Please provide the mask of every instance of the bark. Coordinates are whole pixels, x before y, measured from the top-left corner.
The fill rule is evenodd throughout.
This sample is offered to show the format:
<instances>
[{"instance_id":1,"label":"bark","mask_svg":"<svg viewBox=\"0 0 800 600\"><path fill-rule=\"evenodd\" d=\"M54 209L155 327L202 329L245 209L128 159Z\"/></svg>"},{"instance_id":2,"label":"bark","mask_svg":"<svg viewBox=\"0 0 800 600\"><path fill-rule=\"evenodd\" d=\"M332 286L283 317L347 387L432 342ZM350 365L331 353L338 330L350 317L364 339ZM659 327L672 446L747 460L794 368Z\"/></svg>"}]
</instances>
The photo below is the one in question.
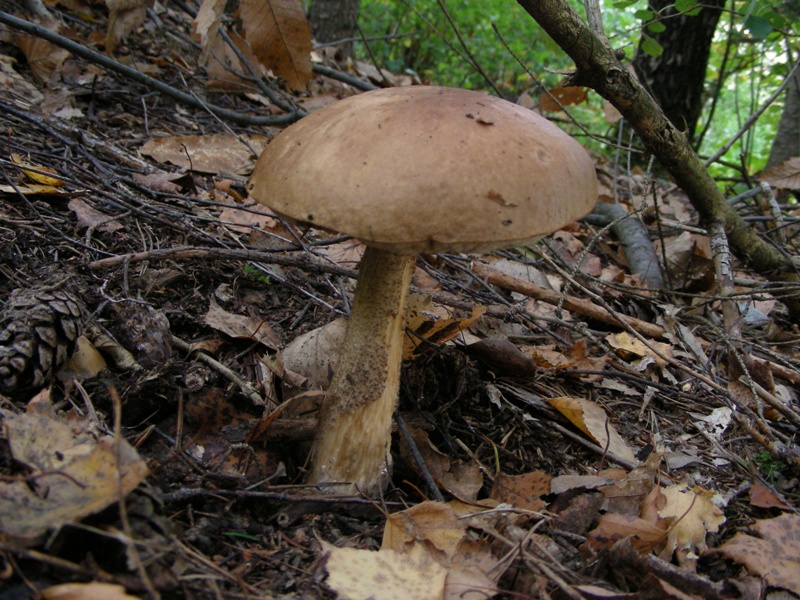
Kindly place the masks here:
<instances>
[{"instance_id":1,"label":"bark","mask_svg":"<svg viewBox=\"0 0 800 600\"><path fill-rule=\"evenodd\" d=\"M309 20L315 40L320 43L337 42L344 40L338 45L341 58L353 58L353 39L357 32L356 22L359 10L359 0L312 0L309 11Z\"/></svg>"},{"instance_id":2,"label":"bark","mask_svg":"<svg viewBox=\"0 0 800 600\"><path fill-rule=\"evenodd\" d=\"M664 52L658 57L649 55L640 49L633 64L639 77L659 104L665 115L676 128L687 133L690 141L694 142L696 129L703 107L707 67L712 40L726 0L711 0L704 2L702 10L695 16L676 15L673 0L649 0L648 8L661 17L661 22L666 28L663 32L647 34L662 46Z\"/></svg>"},{"instance_id":3,"label":"bark","mask_svg":"<svg viewBox=\"0 0 800 600\"><path fill-rule=\"evenodd\" d=\"M635 77L630 74L612 49L593 32L566 0L518 0L519 4L531 15L546 32L575 62L577 69L569 84L590 87L614 105L638 133L648 151L654 155L687 195L699 215L702 224L707 227L717 220L723 225L734 254L752 268L774 281L797 283L800 279L790 258L761 240L730 206L699 158L690 145L688 139L671 124L657 104ZM789 308L793 320L800 321L800 301L794 294L779 297Z\"/></svg>"},{"instance_id":4,"label":"bark","mask_svg":"<svg viewBox=\"0 0 800 600\"><path fill-rule=\"evenodd\" d=\"M794 156L800 156L800 70L794 72L794 74L787 88L783 111L778 127L776 135L773 141L767 165L769 167L779 164Z\"/></svg>"}]
</instances>

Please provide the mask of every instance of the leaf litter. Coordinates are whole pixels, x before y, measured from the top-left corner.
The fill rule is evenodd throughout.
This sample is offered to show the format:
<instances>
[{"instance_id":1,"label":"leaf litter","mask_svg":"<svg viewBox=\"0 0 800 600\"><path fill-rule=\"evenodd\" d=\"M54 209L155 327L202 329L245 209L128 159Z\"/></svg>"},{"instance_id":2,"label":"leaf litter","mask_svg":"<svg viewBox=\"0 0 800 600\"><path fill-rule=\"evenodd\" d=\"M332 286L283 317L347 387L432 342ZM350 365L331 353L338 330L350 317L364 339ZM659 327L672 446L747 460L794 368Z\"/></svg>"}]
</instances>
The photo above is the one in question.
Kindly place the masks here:
<instances>
[{"instance_id":1,"label":"leaf litter","mask_svg":"<svg viewBox=\"0 0 800 600\"><path fill-rule=\"evenodd\" d=\"M631 278L616 239L581 223L558 233L555 251L542 246L489 257L420 257L414 280L420 294L410 304L401 415L410 437L396 436L394 483L382 500L323 498L301 484L319 402L333 369L359 246L327 232L294 229L247 200L242 180L273 129L223 125L200 110L138 101L144 88L128 80L125 95L116 96L114 78L72 55L18 37L13 42L39 70L33 73L2 52L1 100L16 110L2 113L9 149L3 163L14 185L0 187L0 218L16 227L0 229L4 255L2 293L60 274L79 281L97 327L132 354L142 340L132 314L160 313L175 340L144 367L112 360L67 364L45 396L3 398L1 550L16 561L0 582L0 590L48 575L43 597L109 598L160 593L165 597L485 598L499 591L522 597L757 597L768 586L798 593L796 404L793 388L800 379L796 332L756 273L738 272L747 351L759 357L734 367L720 330L721 310L708 237L690 228L691 211L680 191L659 187L667 228L659 241L653 212L642 214L681 296L659 299ZM145 69L182 88L183 73L205 64L209 78L190 82L198 94L233 83L248 94L224 98L235 109L276 106L246 79L240 57L216 34L223 3L208 0L196 17L169 3L153 8L161 21L187 38L153 37L139 21L143 4L113 5L114 18L104 32L82 23L84 38L135 53ZM268 34L262 3L250 2L248 29L230 36L248 62L278 52L285 64L255 64L260 72L283 77L309 108L358 92L345 82L311 75L310 40L297 24ZM644 199L641 175L633 172L615 179L599 166L604 187L621 186ZM112 390L120 390L123 438L115 438L104 424L113 414ZM274 19L298 20L294 5L277 2ZM427 476L446 501L432 502ZM791 163L785 172L763 176L792 180ZM370 65L355 64L350 73L371 73ZM71 10L93 13L92 5L79 2ZM772 396L783 411L763 405ZM186 42L194 35L203 52ZM96 334L88 341L104 351Z\"/></svg>"}]
</instances>

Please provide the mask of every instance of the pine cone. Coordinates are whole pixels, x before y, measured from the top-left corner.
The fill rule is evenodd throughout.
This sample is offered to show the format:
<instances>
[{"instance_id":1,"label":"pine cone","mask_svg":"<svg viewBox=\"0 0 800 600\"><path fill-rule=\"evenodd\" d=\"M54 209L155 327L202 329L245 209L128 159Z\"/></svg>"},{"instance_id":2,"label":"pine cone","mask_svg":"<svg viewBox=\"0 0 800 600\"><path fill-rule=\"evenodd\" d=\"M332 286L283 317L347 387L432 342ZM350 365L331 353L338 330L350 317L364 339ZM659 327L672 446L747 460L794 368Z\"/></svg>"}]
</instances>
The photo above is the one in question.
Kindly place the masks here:
<instances>
[{"instance_id":1,"label":"pine cone","mask_svg":"<svg viewBox=\"0 0 800 600\"><path fill-rule=\"evenodd\" d=\"M82 302L68 291L41 286L16 289L10 295L0 313L0 393L15 394L37 390L48 384L57 370L70 356L85 324L86 312Z\"/></svg>"}]
</instances>

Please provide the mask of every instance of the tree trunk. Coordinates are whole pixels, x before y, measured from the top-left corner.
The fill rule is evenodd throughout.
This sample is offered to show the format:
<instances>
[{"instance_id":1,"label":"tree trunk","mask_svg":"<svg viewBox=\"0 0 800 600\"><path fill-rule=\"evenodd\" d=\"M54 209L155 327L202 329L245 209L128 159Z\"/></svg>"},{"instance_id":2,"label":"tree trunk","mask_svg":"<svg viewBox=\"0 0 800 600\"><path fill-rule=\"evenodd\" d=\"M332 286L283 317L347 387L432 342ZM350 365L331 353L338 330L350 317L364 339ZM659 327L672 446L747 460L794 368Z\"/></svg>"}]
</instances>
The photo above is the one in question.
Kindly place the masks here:
<instances>
[{"instance_id":1,"label":"tree trunk","mask_svg":"<svg viewBox=\"0 0 800 600\"><path fill-rule=\"evenodd\" d=\"M340 58L353 57L353 39L357 32L356 22L359 10L359 0L312 0L308 17L315 40L319 43L329 43L343 41L338 44Z\"/></svg>"},{"instance_id":2,"label":"tree trunk","mask_svg":"<svg viewBox=\"0 0 800 600\"><path fill-rule=\"evenodd\" d=\"M770 167L781 163L792 157L800 156L800 70L795 73L786 90L786 95L782 114L775 137L773 140L767 166Z\"/></svg>"},{"instance_id":3,"label":"tree trunk","mask_svg":"<svg viewBox=\"0 0 800 600\"><path fill-rule=\"evenodd\" d=\"M649 0L648 7L665 27L664 31L657 33L646 32L648 36L660 44L663 49L661 56L656 57L643 52L641 42L636 59L633 63L640 80L658 102L666 116L677 129L686 133L691 144L695 141L695 132L703 107L706 72L712 40L726 0L709 0L703 3L703 8L696 16L676 15L673 0ZM642 41L647 38L643 34Z\"/></svg>"}]
</instances>

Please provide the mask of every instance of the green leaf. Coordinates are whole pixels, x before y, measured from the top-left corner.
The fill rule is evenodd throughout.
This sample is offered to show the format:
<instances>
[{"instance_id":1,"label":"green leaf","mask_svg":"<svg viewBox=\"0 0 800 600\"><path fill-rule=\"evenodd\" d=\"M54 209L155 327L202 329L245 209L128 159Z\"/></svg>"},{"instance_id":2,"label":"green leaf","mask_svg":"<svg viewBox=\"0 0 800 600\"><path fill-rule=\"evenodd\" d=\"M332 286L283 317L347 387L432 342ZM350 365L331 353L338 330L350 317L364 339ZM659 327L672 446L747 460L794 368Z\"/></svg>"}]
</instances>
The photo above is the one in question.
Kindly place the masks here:
<instances>
[{"instance_id":1,"label":"green leaf","mask_svg":"<svg viewBox=\"0 0 800 600\"><path fill-rule=\"evenodd\" d=\"M648 38L643 39L640 46L643 51L647 54L654 57L658 57L662 55L664 48L657 42L653 38L646 37Z\"/></svg>"},{"instance_id":2,"label":"green leaf","mask_svg":"<svg viewBox=\"0 0 800 600\"><path fill-rule=\"evenodd\" d=\"M640 9L634 12L635 17L643 21L648 21L654 18L655 13L649 10L645 9Z\"/></svg>"},{"instance_id":3,"label":"green leaf","mask_svg":"<svg viewBox=\"0 0 800 600\"><path fill-rule=\"evenodd\" d=\"M787 22L785 18L777 12L773 11L770 11L762 15L773 27L777 29L785 26Z\"/></svg>"},{"instance_id":4,"label":"green leaf","mask_svg":"<svg viewBox=\"0 0 800 600\"><path fill-rule=\"evenodd\" d=\"M613 3L613 7L622 9L627 8L637 3L639 0L617 0Z\"/></svg>"},{"instance_id":5,"label":"green leaf","mask_svg":"<svg viewBox=\"0 0 800 600\"><path fill-rule=\"evenodd\" d=\"M666 26L660 22L653 22L646 26L648 30L653 33L660 33L666 30Z\"/></svg>"},{"instance_id":6,"label":"green leaf","mask_svg":"<svg viewBox=\"0 0 800 600\"><path fill-rule=\"evenodd\" d=\"M700 6L697 7L685 13L688 16L695 16L699 14L703 8Z\"/></svg>"},{"instance_id":7,"label":"green leaf","mask_svg":"<svg viewBox=\"0 0 800 600\"><path fill-rule=\"evenodd\" d=\"M697 4L697 0L676 0L675 5L675 10L679 12L686 12L691 10L695 8Z\"/></svg>"},{"instance_id":8,"label":"green leaf","mask_svg":"<svg viewBox=\"0 0 800 600\"><path fill-rule=\"evenodd\" d=\"M765 39L774 29L773 25L765 19L759 16L751 15L745 20L744 25L753 37L757 39Z\"/></svg>"}]
</instances>

